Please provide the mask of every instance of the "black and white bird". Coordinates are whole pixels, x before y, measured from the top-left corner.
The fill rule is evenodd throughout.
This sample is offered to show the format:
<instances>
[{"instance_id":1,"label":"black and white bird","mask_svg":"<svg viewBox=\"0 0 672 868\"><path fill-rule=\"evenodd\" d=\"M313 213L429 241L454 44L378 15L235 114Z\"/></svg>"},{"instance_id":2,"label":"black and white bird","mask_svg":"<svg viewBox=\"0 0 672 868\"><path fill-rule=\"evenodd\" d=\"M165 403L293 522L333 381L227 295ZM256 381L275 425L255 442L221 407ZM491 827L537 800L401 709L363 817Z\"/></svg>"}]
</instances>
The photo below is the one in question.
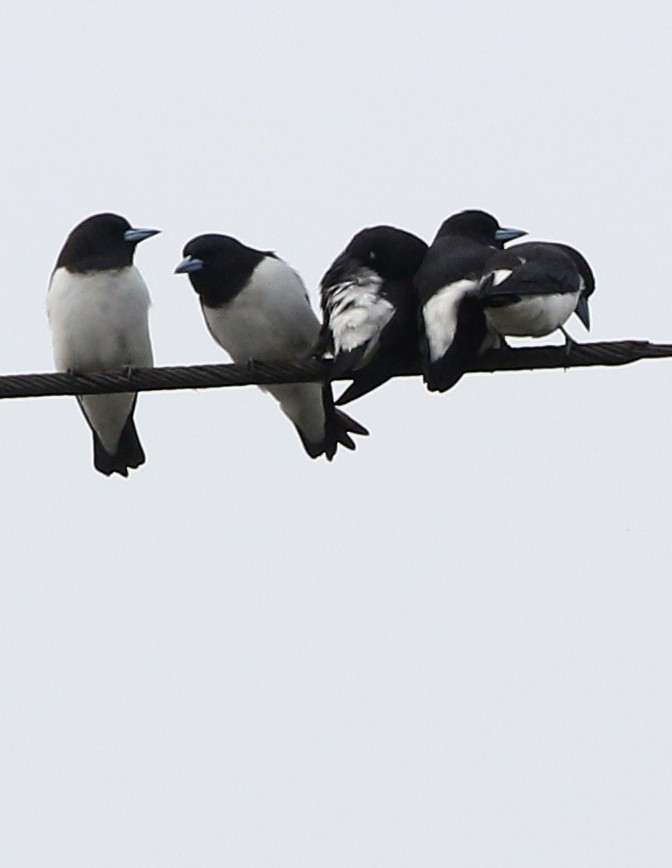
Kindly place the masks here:
<instances>
[{"instance_id":1,"label":"black and white bird","mask_svg":"<svg viewBox=\"0 0 672 868\"><path fill-rule=\"evenodd\" d=\"M493 216L480 210L467 210L451 216L442 224L415 277L415 283L418 294L422 334L423 376L429 391L446 391L458 381L468 367L485 348L496 343L490 337L483 309L477 295L485 263L495 250L501 250L506 242L527 234L524 230L501 227Z\"/></svg>"},{"instance_id":2,"label":"black and white bird","mask_svg":"<svg viewBox=\"0 0 672 868\"><path fill-rule=\"evenodd\" d=\"M363 229L354 236L345 249L334 261L321 281L321 300L324 320L320 348L332 352L334 360L333 374L352 373L353 382L338 399L337 404L343 405L379 386L397 373L417 363L419 354L417 306L413 278L427 250L427 244L410 232L382 225Z\"/></svg>"},{"instance_id":3,"label":"black and white bird","mask_svg":"<svg viewBox=\"0 0 672 868\"><path fill-rule=\"evenodd\" d=\"M71 231L60 253L50 280L47 298L47 311L51 329L55 363L58 370L76 373L88 373L152 366L153 360L148 326L149 294L145 282L133 262L136 245L160 230L133 228L127 220L115 214L104 213L89 217ZM107 476L115 473L128 477L128 468L135 468L144 463L145 457L133 420L137 393L78 396L77 400L93 433L94 467Z\"/></svg>"},{"instance_id":4,"label":"black and white bird","mask_svg":"<svg viewBox=\"0 0 672 868\"><path fill-rule=\"evenodd\" d=\"M305 286L297 273L272 252L253 249L226 235L205 234L188 241L183 251L184 258L175 269L176 273L187 273L194 289L199 296L206 324L212 336L236 363L301 360L309 356L317 341L320 329L319 322L310 305ZM279 403L282 410L295 426L307 453L312 459L324 454L331 461L339 444L349 449L356 448L350 434L366 435L369 431L334 406L331 385L321 383L297 383L263 386Z\"/></svg>"},{"instance_id":5,"label":"black and white bird","mask_svg":"<svg viewBox=\"0 0 672 868\"><path fill-rule=\"evenodd\" d=\"M594 276L588 263L580 253L567 245L545 242L527 242L493 254L486 264L478 296L483 305L489 327L500 336L520 336L541 337L560 329L570 343L563 326L572 313L576 313L586 328L590 327L588 299L595 287Z\"/></svg>"}]
</instances>

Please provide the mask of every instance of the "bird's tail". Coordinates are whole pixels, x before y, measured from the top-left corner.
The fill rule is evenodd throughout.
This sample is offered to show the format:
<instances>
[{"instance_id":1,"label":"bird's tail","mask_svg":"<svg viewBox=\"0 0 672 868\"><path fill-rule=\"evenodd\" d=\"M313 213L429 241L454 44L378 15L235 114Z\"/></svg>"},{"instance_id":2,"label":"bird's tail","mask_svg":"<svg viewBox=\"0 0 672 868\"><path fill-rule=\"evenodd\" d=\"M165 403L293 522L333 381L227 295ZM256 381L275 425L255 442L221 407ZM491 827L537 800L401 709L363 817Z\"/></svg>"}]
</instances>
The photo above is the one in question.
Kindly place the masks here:
<instances>
[{"instance_id":1,"label":"bird's tail","mask_svg":"<svg viewBox=\"0 0 672 868\"><path fill-rule=\"evenodd\" d=\"M339 445L351 450L356 449L356 444L350 435L369 436L369 431L354 419L335 406L332 391L330 384L324 384L323 389L323 402L325 414L325 436L322 451L330 462L333 458Z\"/></svg>"},{"instance_id":2,"label":"bird's tail","mask_svg":"<svg viewBox=\"0 0 672 868\"><path fill-rule=\"evenodd\" d=\"M107 476L116 473L128 478L128 469L140 467L145 461L145 455L137 433L132 414L128 418L121 433L116 453L111 455L105 450L100 439L94 429L93 432L94 458L94 465L95 469Z\"/></svg>"},{"instance_id":3,"label":"bird's tail","mask_svg":"<svg viewBox=\"0 0 672 868\"><path fill-rule=\"evenodd\" d=\"M306 451L311 458L317 458L324 454L331 461L339 444L353 450L355 446L350 434L368 435L368 431L357 422L335 407L331 387L329 383L312 382L263 386L263 390L271 394L280 404L282 411L293 423Z\"/></svg>"},{"instance_id":4,"label":"bird's tail","mask_svg":"<svg viewBox=\"0 0 672 868\"><path fill-rule=\"evenodd\" d=\"M377 355L367 364L360 369L352 372L353 381L341 394L336 401L336 405L340 407L374 390L392 378L418 370L420 363L419 338L415 334L413 343L405 347L393 346L389 349L382 347Z\"/></svg>"},{"instance_id":5,"label":"bird's tail","mask_svg":"<svg viewBox=\"0 0 672 868\"><path fill-rule=\"evenodd\" d=\"M368 393L388 381L395 374L391 371L381 372L367 368L360 374L355 375L353 381L343 392L338 398L336 402L337 406L342 406Z\"/></svg>"}]
</instances>

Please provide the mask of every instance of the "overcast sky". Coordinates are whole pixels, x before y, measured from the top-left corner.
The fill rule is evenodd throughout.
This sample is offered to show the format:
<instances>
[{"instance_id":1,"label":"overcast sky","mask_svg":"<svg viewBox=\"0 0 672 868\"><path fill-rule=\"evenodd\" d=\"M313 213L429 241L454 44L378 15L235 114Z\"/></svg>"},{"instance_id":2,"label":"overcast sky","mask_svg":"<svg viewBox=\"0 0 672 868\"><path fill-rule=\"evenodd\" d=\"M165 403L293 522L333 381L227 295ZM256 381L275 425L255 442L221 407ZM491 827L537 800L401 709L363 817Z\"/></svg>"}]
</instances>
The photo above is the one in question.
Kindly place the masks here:
<instances>
[{"instance_id":1,"label":"overcast sky","mask_svg":"<svg viewBox=\"0 0 672 868\"><path fill-rule=\"evenodd\" d=\"M12 868L603 868L668 868L672 860L672 715L671 363L662 361L609 370L469 375L448 395L429 395L418 380L395 381L351 406L372 436L330 463L310 460L272 399L252 388L140 395L136 419L148 462L128 479L102 477L92 467L90 433L72 397L1 401L2 531L0 601L0 862ZM112 210L163 233L140 246L135 259L152 292L151 328L157 365L219 362L226 358L209 336L187 278L171 274L186 240L217 230L281 255L303 274L315 302L319 277L357 229L385 221L430 238L446 215L467 207L482 207L534 237L571 242L587 255L598 277L591 338L672 340L670 251L672 12L669 2L427 2L127 2L4 2L0 75L3 290L0 296L0 370L40 372L54 367L43 299L54 260L70 228L91 213ZM575 318L569 328L579 341L588 338Z\"/></svg>"}]
</instances>

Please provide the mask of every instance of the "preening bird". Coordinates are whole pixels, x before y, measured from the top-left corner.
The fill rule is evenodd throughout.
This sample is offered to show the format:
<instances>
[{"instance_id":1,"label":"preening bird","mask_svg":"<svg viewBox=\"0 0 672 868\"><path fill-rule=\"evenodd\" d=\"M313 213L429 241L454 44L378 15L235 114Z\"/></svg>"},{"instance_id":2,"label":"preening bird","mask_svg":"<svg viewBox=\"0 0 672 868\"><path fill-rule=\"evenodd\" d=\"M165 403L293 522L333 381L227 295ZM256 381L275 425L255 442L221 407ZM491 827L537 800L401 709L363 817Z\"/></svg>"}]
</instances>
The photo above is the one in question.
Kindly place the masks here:
<instances>
[{"instance_id":1,"label":"preening bird","mask_svg":"<svg viewBox=\"0 0 672 868\"><path fill-rule=\"evenodd\" d=\"M109 212L89 217L73 229L62 248L51 276L47 298L47 311L51 329L55 363L58 370L81 374L150 366L153 362L148 326L149 294L143 278L133 262L136 245L160 230L133 228L125 218ZM137 393L78 396L77 400L93 433L94 467L107 476L116 473L126 477L130 468L135 468L144 463L145 457L133 420Z\"/></svg>"},{"instance_id":2,"label":"preening bird","mask_svg":"<svg viewBox=\"0 0 672 868\"><path fill-rule=\"evenodd\" d=\"M217 234L205 234L192 239L184 247L182 260L175 269L176 273L186 273L200 300L206 324L212 336L236 363L301 360L308 356L317 343L320 325L311 307L305 287L299 275L273 252L256 250L229 236ZM324 454L331 461L339 444L349 449L356 448L351 434L367 435L366 429L334 406L331 387L328 383L297 383L261 387L272 395L295 426L307 453L312 459Z\"/></svg>"},{"instance_id":3,"label":"preening bird","mask_svg":"<svg viewBox=\"0 0 672 868\"><path fill-rule=\"evenodd\" d=\"M493 254L486 264L478 296L483 306L489 327L498 335L542 337L562 328L574 311L588 330L590 325L588 299L596 287L592 270L583 256L568 245L544 242L527 242Z\"/></svg>"},{"instance_id":4,"label":"preening bird","mask_svg":"<svg viewBox=\"0 0 672 868\"><path fill-rule=\"evenodd\" d=\"M334 360L333 374L352 373L353 381L336 403L342 405L370 391L405 369L417 363L419 355L417 304L413 278L427 250L426 243L411 233L389 226L382 225L364 229L357 233L328 269L321 282L321 300L324 319L319 347L332 351Z\"/></svg>"},{"instance_id":5,"label":"preening bird","mask_svg":"<svg viewBox=\"0 0 672 868\"><path fill-rule=\"evenodd\" d=\"M526 234L523 230L501 227L493 216L480 210L468 210L452 215L442 224L415 277L415 283L418 294L422 334L421 341L424 381L430 391L445 391L453 386L482 351L489 346L493 345L482 306L476 295L482 276L483 268L494 250L502 249L505 243Z\"/></svg>"}]
</instances>

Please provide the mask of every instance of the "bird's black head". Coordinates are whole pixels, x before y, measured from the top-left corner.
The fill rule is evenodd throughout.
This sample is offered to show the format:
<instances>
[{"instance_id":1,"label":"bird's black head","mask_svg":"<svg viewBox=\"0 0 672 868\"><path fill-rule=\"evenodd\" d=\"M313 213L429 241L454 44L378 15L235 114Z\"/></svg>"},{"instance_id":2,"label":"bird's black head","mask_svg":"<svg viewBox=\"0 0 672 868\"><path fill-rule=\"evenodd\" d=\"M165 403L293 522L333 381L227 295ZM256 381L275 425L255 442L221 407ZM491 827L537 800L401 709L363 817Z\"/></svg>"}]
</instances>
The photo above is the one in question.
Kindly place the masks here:
<instances>
[{"instance_id":1,"label":"bird's black head","mask_svg":"<svg viewBox=\"0 0 672 868\"><path fill-rule=\"evenodd\" d=\"M322 287L330 286L353 277L360 269L367 268L381 276L384 280L403 279L411 279L421 264L427 249L426 243L411 233L389 226L382 225L363 229L354 236L344 251L337 258L322 279Z\"/></svg>"},{"instance_id":2,"label":"bird's black head","mask_svg":"<svg viewBox=\"0 0 672 868\"><path fill-rule=\"evenodd\" d=\"M187 273L194 289L199 295L204 304L210 307L217 307L231 300L246 284L257 265L267 256L274 256L269 252L263 252L247 247L234 238L226 235L212 233L198 236L189 241L183 249L183 259L174 270L176 274Z\"/></svg>"},{"instance_id":3,"label":"bird's black head","mask_svg":"<svg viewBox=\"0 0 672 868\"><path fill-rule=\"evenodd\" d=\"M386 279L412 277L418 269L427 249L426 243L411 233L389 226L376 226L362 230L353 237L345 252L362 263L370 267Z\"/></svg>"},{"instance_id":4,"label":"bird's black head","mask_svg":"<svg viewBox=\"0 0 672 868\"><path fill-rule=\"evenodd\" d=\"M143 240L157 234L159 230L133 228L125 218L110 212L91 216L80 223L70 233L56 263L56 268L63 267L74 273L85 273L90 271L116 269L131 265L136 245Z\"/></svg>"},{"instance_id":5,"label":"bird's black head","mask_svg":"<svg viewBox=\"0 0 672 868\"><path fill-rule=\"evenodd\" d=\"M501 227L495 218L489 213L479 210L466 210L455 214L445 220L437 232L436 238L447 236L458 236L468 238L472 240L501 250L506 242L527 234L525 230Z\"/></svg>"}]
</instances>

